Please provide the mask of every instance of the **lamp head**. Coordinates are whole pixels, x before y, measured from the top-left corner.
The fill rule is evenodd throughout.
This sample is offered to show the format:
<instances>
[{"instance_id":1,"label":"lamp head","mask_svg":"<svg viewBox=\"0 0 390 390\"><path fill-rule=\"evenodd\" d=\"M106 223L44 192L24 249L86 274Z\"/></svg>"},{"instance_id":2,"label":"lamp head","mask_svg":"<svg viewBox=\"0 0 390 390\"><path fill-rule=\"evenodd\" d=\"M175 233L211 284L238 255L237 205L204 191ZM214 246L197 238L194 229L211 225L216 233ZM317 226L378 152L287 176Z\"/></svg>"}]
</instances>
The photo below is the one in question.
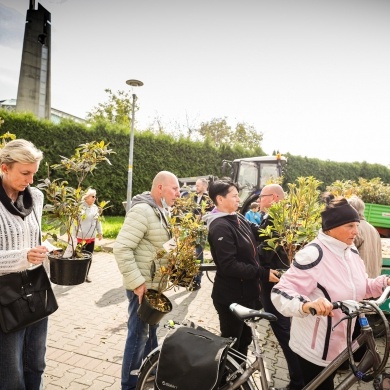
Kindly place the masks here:
<instances>
[{"instance_id":1,"label":"lamp head","mask_svg":"<svg viewBox=\"0 0 390 390\"><path fill-rule=\"evenodd\" d=\"M133 87L139 87L144 85L142 81L137 80L133 79L129 79L131 80L127 80L126 83L127 84Z\"/></svg>"}]
</instances>

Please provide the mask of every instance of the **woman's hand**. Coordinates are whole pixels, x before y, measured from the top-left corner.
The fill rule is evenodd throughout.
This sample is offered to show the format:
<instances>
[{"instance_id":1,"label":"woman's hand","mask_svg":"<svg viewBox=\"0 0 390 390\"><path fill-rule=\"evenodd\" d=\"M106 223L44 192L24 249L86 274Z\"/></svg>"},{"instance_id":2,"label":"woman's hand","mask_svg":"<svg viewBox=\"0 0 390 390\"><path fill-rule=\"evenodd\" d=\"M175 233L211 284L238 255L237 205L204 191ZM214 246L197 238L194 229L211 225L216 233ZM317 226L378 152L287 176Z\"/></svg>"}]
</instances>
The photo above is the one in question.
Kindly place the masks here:
<instances>
[{"instance_id":1,"label":"woman's hand","mask_svg":"<svg viewBox=\"0 0 390 390\"><path fill-rule=\"evenodd\" d=\"M328 316L332 317L334 316L332 303L327 300L327 299L323 298L319 298L315 300L310 302L307 302L302 305L302 309L304 313L310 314L310 308L314 308L316 311L316 315L319 316Z\"/></svg>"},{"instance_id":2,"label":"woman's hand","mask_svg":"<svg viewBox=\"0 0 390 390\"><path fill-rule=\"evenodd\" d=\"M30 263L35 265L40 264L46 259L46 257L48 250L45 246L36 246L38 247L31 248L27 253L27 259Z\"/></svg>"},{"instance_id":3,"label":"woman's hand","mask_svg":"<svg viewBox=\"0 0 390 390\"><path fill-rule=\"evenodd\" d=\"M279 277L280 275L278 271L276 270L270 269L269 277L269 281L272 282L276 283L279 282L280 278Z\"/></svg>"}]
</instances>

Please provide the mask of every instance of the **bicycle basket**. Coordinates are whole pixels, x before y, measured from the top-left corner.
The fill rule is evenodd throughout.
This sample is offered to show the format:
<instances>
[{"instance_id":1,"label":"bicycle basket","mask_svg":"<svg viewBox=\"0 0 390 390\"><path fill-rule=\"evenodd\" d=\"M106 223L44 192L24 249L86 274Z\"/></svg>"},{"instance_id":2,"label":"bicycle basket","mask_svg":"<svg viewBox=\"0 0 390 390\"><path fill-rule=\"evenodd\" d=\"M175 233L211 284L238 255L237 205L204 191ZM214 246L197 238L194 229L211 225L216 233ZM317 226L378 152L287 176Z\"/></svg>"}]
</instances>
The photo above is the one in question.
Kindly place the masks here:
<instances>
[{"instance_id":1,"label":"bicycle basket","mask_svg":"<svg viewBox=\"0 0 390 390\"><path fill-rule=\"evenodd\" d=\"M232 339L223 338L212 333L200 327L196 328L181 327L176 329L166 337L162 345L156 373L156 385L159 390L212 390L218 387L225 363L227 355L228 347L232 343Z\"/></svg>"}]
</instances>

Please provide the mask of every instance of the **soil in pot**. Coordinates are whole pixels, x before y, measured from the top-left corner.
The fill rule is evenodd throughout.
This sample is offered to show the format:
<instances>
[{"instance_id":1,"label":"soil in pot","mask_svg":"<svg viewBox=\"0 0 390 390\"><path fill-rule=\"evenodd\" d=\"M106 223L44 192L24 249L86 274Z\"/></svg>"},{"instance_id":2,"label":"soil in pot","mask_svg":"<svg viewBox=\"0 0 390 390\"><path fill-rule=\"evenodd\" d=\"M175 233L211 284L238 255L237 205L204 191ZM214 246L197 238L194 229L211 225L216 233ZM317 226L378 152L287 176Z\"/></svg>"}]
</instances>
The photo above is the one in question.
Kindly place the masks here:
<instances>
[{"instance_id":1,"label":"soil in pot","mask_svg":"<svg viewBox=\"0 0 390 390\"><path fill-rule=\"evenodd\" d=\"M73 285L77 285L85 282L86 275L90 265L92 258L91 252L83 252L83 258L72 259L70 258L62 258L62 253L50 253L48 256L50 263L50 278L51 282L55 284L68 286Z\"/></svg>"},{"instance_id":2,"label":"soil in pot","mask_svg":"<svg viewBox=\"0 0 390 390\"><path fill-rule=\"evenodd\" d=\"M155 290L149 289L143 297L141 304L138 309L137 313L140 318L146 323L150 325L154 325L158 323L165 314L169 313L172 309L172 304L168 298L164 294L160 294Z\"/></svg>"}]
</instances>

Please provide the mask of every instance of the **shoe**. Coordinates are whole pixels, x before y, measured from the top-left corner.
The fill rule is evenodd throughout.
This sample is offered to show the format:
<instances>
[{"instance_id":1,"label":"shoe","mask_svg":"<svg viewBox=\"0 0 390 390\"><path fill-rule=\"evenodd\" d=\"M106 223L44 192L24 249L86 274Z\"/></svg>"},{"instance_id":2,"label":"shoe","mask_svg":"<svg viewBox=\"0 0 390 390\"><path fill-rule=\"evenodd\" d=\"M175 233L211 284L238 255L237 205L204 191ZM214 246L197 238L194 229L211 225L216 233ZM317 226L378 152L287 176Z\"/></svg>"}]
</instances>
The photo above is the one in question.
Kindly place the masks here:
<instances>
[{"instance_id":1,"label":"shoe","mask_svg":"<svg viewBox=\"0 0 390 390\"><path fill-rule=\"evenodd\" d=\"M85 280L85 282L90 283L93 281L87 276Z\"/></svg>"},{"instance_id":2,"label":"shoe","mask_svg":"<svg viewBox=\"0 0 390 390\"><path fill-rule=\"evenodd\" d=\"M200 289L201 287L200 283L196 282L193 282L191 286L189 288L190 291L196 291Z\"/></svg>"}]
</instances>

